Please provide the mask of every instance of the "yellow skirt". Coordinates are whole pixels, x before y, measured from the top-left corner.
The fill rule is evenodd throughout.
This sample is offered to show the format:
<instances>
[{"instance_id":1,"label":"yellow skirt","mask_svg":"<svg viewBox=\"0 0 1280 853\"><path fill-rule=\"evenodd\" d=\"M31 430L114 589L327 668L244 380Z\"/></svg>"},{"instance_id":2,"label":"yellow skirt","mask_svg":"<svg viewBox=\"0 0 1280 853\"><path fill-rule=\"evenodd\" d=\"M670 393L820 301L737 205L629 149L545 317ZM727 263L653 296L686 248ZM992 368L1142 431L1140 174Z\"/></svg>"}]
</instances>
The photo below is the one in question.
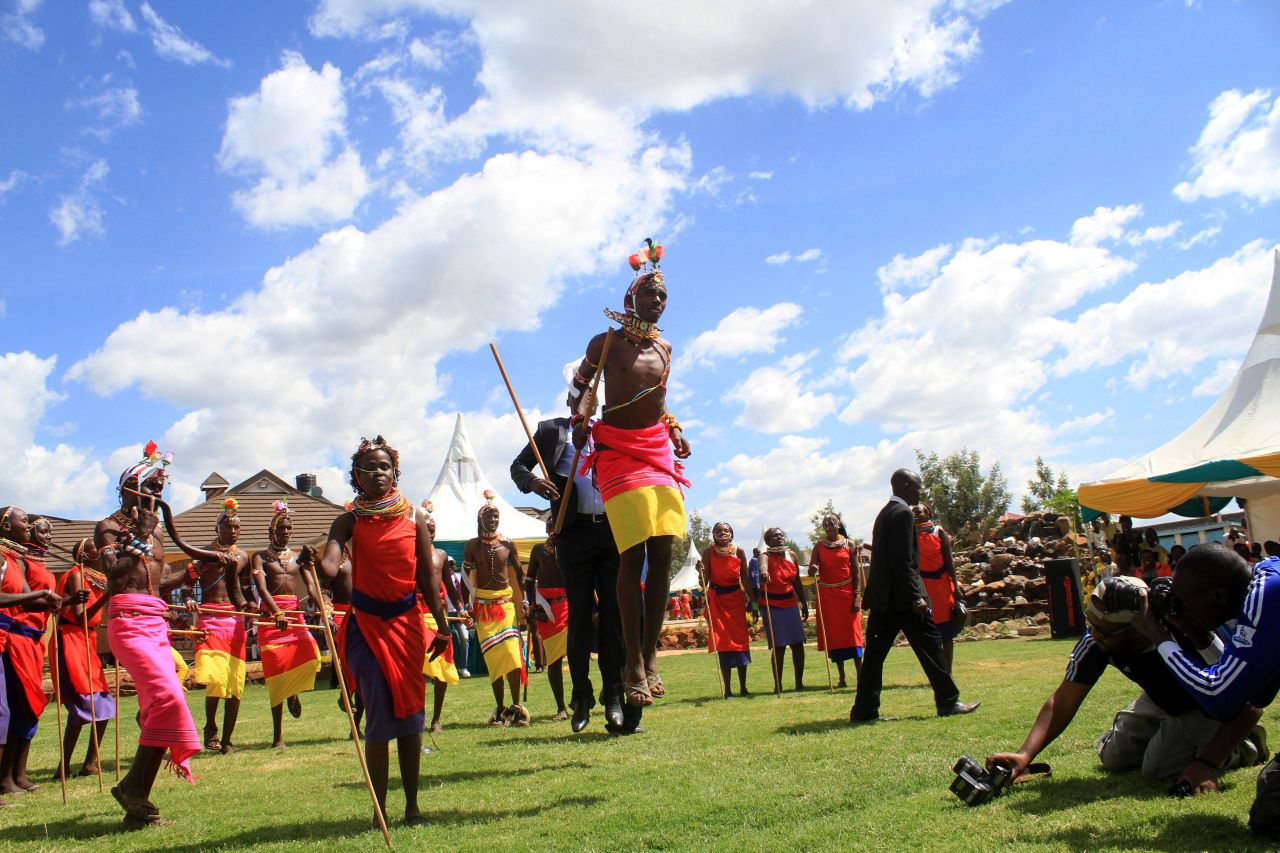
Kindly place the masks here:
<instances>
[{"instance_id":1,"label":"yellow skirt","mask_svg":"<svg viewBox=\"0 0 1280 853\"><path fill-rule=\"evenodd\" d=\"M687 533L687 523L683 497L678 488L671 486L644 486L618 494L605 502L605 510L619 553L625 551L653 537L669 535L683 538Z\"/></svg>"}]
</instances>

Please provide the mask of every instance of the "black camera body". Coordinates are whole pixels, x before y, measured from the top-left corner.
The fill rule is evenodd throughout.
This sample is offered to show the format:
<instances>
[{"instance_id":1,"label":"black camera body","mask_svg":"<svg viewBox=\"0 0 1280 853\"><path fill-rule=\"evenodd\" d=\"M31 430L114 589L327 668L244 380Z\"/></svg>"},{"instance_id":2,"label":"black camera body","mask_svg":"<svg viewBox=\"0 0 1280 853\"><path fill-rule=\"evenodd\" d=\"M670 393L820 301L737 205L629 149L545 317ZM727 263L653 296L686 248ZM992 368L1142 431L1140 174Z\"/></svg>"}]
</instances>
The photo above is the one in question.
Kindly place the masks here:
<instances>
[{"instance_id":1,"label":"black camera body","mask_svg":"<svg viewBox=\"0 0 1280 853\"><path fill-rule=\"evenodd\" d=\"M1104 609L1108 612L1126 611L1137 612L1142 608L1144 597L1154 615L1162 621L1171 616L1177 617L1180 612L1180 602L1172 593L1172 578L1164 577L1155 578L1146 589L1131 583L1120 577L1110 577L1101 581L1106 589L1103 598Z\"/></svg>"},{"instance_id":2,"label":"black camera body","mask_svg":"<svg viewBox=\"0 0 1280 853\"><path fill-rule=\"evenodd\" d=\"M999 796L1002 790L1013 780L1013 769L997 763L991 771L968 756L961 756L952 768L956 776L949 788L957 797L970 806L982 805Z\"/></svg>"}]
</instances>

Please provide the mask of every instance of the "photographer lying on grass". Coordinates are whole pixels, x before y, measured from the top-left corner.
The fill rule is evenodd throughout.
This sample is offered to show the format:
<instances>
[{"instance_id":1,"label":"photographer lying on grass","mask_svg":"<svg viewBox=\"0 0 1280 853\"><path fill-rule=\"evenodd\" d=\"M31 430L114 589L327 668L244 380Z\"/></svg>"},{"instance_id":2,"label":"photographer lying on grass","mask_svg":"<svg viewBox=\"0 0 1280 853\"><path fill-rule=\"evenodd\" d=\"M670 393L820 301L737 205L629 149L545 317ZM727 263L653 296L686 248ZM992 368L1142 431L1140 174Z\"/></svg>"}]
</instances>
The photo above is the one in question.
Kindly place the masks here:
<instances>
[{"instance_id":1,"label":"photographer lying on grass","mask_svg":"<svg viewBox=\"0 0 1280 853\"><path fill-rule=\"evenodd\" d=\"M1182 687L1165 666L1157 649L1135 629L1134 605L1145 601L1146 584L1139 578L1109 578L1098 584L1089 596L1086 614L1088 625L1070 656L1064 680L1042 707L1019 752L991 754L986 761L988 769L998 763L1013 768L1015 778L1022 776L1035 757L1067 728L1082 702L1110 664L1143 689L1141 694L1115 717L1112 727L1099 738L1097 750L1105 770L1124 771L1140 768L1148 781L1170 780L1177 774L1179 783L1191 779L1195 789L1206 771L1256 764L1266 759L1265 732L1256 724L1262 712L1246 705L1230 723L1220 724L1200 711L1194 698ZM1220 649L1205 632L1197 632L1179 616L1168 617L1182 637L1181 643L1208 662L1215 659Z\"/></svg>"}]
</instances>

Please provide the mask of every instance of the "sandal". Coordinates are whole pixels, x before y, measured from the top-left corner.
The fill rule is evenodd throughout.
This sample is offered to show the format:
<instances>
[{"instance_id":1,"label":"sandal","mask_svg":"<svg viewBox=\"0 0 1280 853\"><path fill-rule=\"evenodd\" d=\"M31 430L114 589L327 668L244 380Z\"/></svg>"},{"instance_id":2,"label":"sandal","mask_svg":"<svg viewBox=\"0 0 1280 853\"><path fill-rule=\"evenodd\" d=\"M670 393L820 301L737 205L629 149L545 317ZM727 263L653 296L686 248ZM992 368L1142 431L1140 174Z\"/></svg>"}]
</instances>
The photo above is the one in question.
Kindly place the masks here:
<instances>
[{"instance_id":1,"label":"sandal","mask_svg":"<svg viewBox=\"0 0 1280 853\"><path fill-rule=\"evenodd\" d=\"M204 729L204 749L213 752L221 750L221 742L217 735L217 729Z\"/></svg>"},{"instance_id":2,"label":"sandal","mask_svg":"<svg viewBox=\"0 0 1280 853\"><path fill-rule=\"evenodd\" d=\"M506 727L505 716L505 709L497 709L488 720L488 725L495 727Z\"/></svg>"},{"instance_id":3,"label":"sandal","mask_svg":"<svg viewBox=\"0 0 1280 853\"><path fill-rule=\"evenodd\" d=\"M530 714L522 705L517 703L508 708L504 716L508 718L508 724L517 727L528 727L530 724Z\"/></svg>"},{"instance_id":4,"label":"sandal","mask_svg":"<svg viewBox=\"0 0 1280 853\"><path fill-rule=\"evenodd\" d=\"M126 822L132 821L147 823L154 822L154 818L159 818L159 809L150 800L143 798L141 799L127 795L118 785L111 788L111 794L126 812Z\"/></svg>"},{"instance_id":5,"label":"sandal","mask_svg":"<svg viewBox=\"0 0 1280 853\"><path fill-rule=\"evenodd\" d=\"M665 697L666 693L665 685L658 673L655 671L646 673L646 685L653 698L660 698Z\"/></svg>"},{"instance_id":6,"label":"sandal","mask_svg":"<svg viewBox=\"0 0 1280 853\"><path fill-rule=\"evenodd\" d=\"M639 682L623 682L622 686L625 698L628 704L641 707L647 707L653 705L653 696L648 688L647 681L641 681Z\"/></svg>"}]
</instances>

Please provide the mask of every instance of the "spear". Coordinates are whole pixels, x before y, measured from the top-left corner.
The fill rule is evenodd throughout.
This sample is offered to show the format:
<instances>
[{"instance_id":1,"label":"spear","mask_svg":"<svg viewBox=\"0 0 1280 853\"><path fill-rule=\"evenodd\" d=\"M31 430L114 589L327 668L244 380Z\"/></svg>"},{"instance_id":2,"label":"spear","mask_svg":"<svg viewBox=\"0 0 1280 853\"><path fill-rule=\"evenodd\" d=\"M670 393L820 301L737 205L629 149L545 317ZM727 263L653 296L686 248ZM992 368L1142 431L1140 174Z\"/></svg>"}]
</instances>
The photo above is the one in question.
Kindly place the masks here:
<instances>
[{"instance_id":1,"label":"spear","mask_svg":"<svg viewBox=\"0 0 1280 853\"><path fill-rule=\"evenodd\" d=\"M116 712L114 724L115 744L115 771L117 785L120 781L120 680L121 682L119 661L113 650L114 664L114 693Z\"/></svg>"},{"instance_id":2,"label":"spear","mask_svg":"<svg viewBox=\"0 0 1280 853\"><path fill-rule=\"evenodd\" d=\"M818 580L815 592L816 616L819 629L821 635L828 682L830 692L834 692L834 685L832 680L830 664L829 650L825 628L825 622L822 615L820 570L819 566Z\"/></svg>"},{"instance_id":3,"label":"spear","mask_svg":"<svg viewBox=\"0 0 1280 853\"><path fill-rule=\"evenodd\" d=\"M490 347L512 401L514 407L525 432L537 462L546 480L551 483L551 476L536 444L534 438L516 395L514 388L509 378L495 344L491 342Z\"/></svg>"},{"instance_id":4,"label":"spear","mask_svg":"<svg viewBox=\"0 0 1280 853\"><path fill-rule=\"evenodd\" d=\"M62 711L60 685L58 637L59 633L56 622L56 610L53 614L55 621L50 640L51 644L52 659L50 667L55 695L55 703L57 711L58 743L60 766L59 776L63 805L67 805L67 790L66 786L67 764L63 736Z\"/></svg>"},{"instance_id":5,"label":"spear","mask_svg":"<svg viewBox=\"0 0 1280 853\"><path fill-rule=\"evenodd\" d=\"M101 768L100 740L97 727L97 707L94 702L91 656L96 653L91 647L91 640L94 635L89 631L87 606L82 606L82 617L85 636L86 656L86 677L89 690L89 703L91 722L91 733L93 740L97 769L97 774L100 793L104 790L102 769Z\"/></svg>"}]
</instances>

